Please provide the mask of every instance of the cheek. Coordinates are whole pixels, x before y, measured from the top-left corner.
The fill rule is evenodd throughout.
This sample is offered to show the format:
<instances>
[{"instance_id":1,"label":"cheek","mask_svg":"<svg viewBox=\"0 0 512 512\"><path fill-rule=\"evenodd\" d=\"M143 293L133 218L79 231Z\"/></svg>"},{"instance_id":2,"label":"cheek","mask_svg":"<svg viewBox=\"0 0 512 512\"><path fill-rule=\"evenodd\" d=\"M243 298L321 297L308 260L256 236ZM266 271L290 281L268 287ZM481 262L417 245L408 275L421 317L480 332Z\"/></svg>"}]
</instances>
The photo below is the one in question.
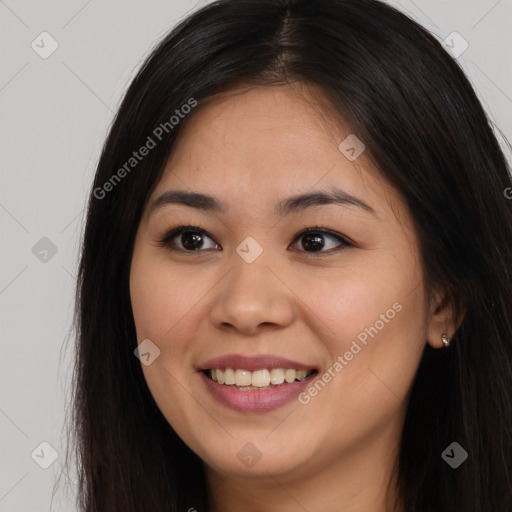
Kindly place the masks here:
<instances>
[{"instance_id":1,"label":"cheek","mask_svg":"<svg viewBox=\"0 0 512 512\"><path fill-rule=\"evenodd\" d=\"M304 316L310 318L311 323L315 325L315 330L325 332L323 339L334 345L339 344L343 348L343 343L355 338L376 324L378 331L390 331L389 325L402 323L405 317L414 317L415 323L423 314L424 305L421 294L423 289L420 275L413 271L401 271L382 262L378 265L368 265L363 262L357 267L353 266L319 271L310 271L309 276L300 278L296 274L289 284L304 305ZM402 267L412 269L413 265Z\"/></svg>"},{"instance_id":2,"label":"cheek","mask_svg":"<svg viewBox=\"0 0 512 512\"><path fill-rule=\"evenodd\" d=\"M170 338L177 340L182 339L184 334L183 330L191 322L186 320L198 303L208 290L207 283L201 284L194 275L170 268L168 264L162 263L155 259L134 257L130 277L130 291L133 314L139 342L145 338L153 339L161 344Z\"/></svg>"},{"instance_id":3,"label":"cheek","mask_svg":"<svg viewBox=\"0 0 512 512\"><path fill-rule=\"evenodd\" d=\"M372 393L379 397L390 393L388 387L398 396L404 396L414 376L426 341L427 326L425 308L424 290L421 272L413 260L393 265L394 259L381 257L379 263L369 264L331 271L327 274L318 273L316 278L309 278L301 283L297 280L294 284L298 296L305 298L304 318L308 318L312 328L317 334L328 354L333 366L338 360L339 366L330 369L337 375L333 389L344 390L351 389L356 400L359 393Z\"/></svg>"},{"instance_id":4,"label":"cheek","mask_svg":"<svg viewBox=\"0 0 512 512\"><path fill-rule=\"evenodd\" d=\"M140 251L142 255L135 251L130 274L130 293L138 344L147 339L151 340L160 350L159 356L149 365L141 364L143 373L150 392L167 421L176 428L186 430L188 425L185 411L188 405L189 395L183 392L183 388L189 386L188 380L191 376L191 349L189 341L193 336L198 324L194 307L209 288L205 283L203 291L194 280L192 275L188 275L170 268L168 263L158 261L158 258L152 258Z\"/></svg>"},{"instance_id":5,"label":"cheek","mask_svg":"<svg viewBox=\"0 0 512 512\"><path fill-rule=\"evenodd\" d=\"M317 332L325 333L320 337L324 348L328 351L332 362L318 378L328 382L324 388L320 383L307 389L302 404L311 399L312 408L329 417L328 422L345 425L346 432L376 432L388 421L395 421L402 409L420 360L425 343L426 331L424 313L423 287L412 284L415 278L393 279L377 279L375 274L364 276L360 273L352 278L347 275L335 282L331 279L322 284L317 281L317 293L310 295L311 301L306 303L315 313Z\"/></svg>"}]
</instances>

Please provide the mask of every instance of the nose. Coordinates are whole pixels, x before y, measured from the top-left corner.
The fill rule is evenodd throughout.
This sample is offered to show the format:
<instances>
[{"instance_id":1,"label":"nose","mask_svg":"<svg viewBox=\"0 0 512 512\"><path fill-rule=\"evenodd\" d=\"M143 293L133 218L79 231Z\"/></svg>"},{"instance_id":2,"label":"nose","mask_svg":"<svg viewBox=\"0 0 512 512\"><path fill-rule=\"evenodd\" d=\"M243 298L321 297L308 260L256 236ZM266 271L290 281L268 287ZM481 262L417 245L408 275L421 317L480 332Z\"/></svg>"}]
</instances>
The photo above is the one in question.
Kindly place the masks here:
<instances>
[{"instance_id":1,"label":"nose","mask_svg":"<svg viewBox=\"0 0 512 512\"><path fill-rule=\"evenodd\" d=\"M251 263L245 261L236 254L232 255L234 266L215 288L215 293L210 313L210 320L216 328L228 331L235 331L248 335L252 335L265 330L273 330L287 327L292 323L294 315L293 292L287 285L282 272L264 256L265 251L260 257Z\"/></svg>"}]
</instances>

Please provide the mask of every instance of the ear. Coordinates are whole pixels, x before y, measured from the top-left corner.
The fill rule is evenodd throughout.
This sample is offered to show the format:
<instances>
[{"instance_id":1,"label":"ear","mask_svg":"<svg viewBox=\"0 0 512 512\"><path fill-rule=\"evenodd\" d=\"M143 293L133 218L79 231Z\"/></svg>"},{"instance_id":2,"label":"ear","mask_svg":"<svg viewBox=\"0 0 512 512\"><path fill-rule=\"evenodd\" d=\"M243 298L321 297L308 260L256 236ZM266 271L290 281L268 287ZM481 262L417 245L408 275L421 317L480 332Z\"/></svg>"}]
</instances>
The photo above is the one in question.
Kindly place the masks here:
<instances>
[{"instance_id":1,"label":"ear","mask_svg":"<svg viewBox=\"0 0 512 512\"><path fill-rule=\"evenodd\" d=\"M453 301L446 292L436 291L433 295L430 306L430 310L428 322L428 327L427 342L434 348L443 348L442 336L446 334L450 341L459 328L465 315L465 311L460 312L457 316Z\"/></svg>"}]
</instances>

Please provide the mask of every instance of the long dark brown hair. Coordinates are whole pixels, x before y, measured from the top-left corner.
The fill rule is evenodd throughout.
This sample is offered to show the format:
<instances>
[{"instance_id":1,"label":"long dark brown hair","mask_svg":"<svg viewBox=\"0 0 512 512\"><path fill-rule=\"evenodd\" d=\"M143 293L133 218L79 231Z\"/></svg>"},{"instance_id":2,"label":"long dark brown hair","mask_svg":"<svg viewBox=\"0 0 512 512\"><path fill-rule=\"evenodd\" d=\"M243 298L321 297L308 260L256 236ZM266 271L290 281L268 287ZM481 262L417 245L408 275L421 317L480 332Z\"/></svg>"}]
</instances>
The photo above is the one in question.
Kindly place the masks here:
<instances>
[{"instance_id":1,"label":"long dark brown hair","mask_svg":"<svg viewBox=\"0 0 512 512\"><path fill-rule=\"evenodd\" d=\"M366 153L408 204L419 236L425 279L430 290L439 286L465 316L449 348L434 350L427 344L410 394L397 465L397 489L407 512L504 512L512 510L512 203L503 192L512 186L509 170L489 120L463 72L435 37L405 15L377 0L219 0L208 5L181 21L153 50L130 85L110 129L101 154L90 195L77 284L74 326L77 337L70 438L77 460L79 510L89 512L209 511L209 496L202 462L179 438L163 416L150 393L134 350L137 344L128 284L135 235L146 203L160 176L182 128L210 97L237 84L273 85L299 81L319 86L333 106L333 115L340 115L366 145ZM112 179L161 123L169 123L155 147L120 179ZM440 455L454 440L468 452L468 460L453 470ZM193 112L170 129L169 117L192 99L198 103Z\"/></svg>"}]
</instances>

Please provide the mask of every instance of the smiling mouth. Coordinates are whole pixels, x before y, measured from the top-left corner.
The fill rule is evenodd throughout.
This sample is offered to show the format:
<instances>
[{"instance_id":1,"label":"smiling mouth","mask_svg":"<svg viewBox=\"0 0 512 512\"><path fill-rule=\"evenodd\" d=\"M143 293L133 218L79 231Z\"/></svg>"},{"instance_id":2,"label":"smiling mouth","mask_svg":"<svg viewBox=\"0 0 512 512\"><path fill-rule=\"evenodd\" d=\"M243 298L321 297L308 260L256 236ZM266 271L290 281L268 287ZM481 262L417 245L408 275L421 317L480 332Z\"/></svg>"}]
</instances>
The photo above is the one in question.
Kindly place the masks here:
<instances>
[{"instance_id":1,"label":"smiling mouth","mask_svg":"<svg viewBox=\"0 0 512 512\"><path fill-rule=\"evenodd\" d=\"M250 371L242 369L225 368L225 369L215 368L217 369L208 369L203 371L208 378L217 383L231 388L243 391L262 390L266 390L306 380L317 374L317 370L299 370L286 368L262 369L254 371Z\"/></svg>"}]
</instances>

